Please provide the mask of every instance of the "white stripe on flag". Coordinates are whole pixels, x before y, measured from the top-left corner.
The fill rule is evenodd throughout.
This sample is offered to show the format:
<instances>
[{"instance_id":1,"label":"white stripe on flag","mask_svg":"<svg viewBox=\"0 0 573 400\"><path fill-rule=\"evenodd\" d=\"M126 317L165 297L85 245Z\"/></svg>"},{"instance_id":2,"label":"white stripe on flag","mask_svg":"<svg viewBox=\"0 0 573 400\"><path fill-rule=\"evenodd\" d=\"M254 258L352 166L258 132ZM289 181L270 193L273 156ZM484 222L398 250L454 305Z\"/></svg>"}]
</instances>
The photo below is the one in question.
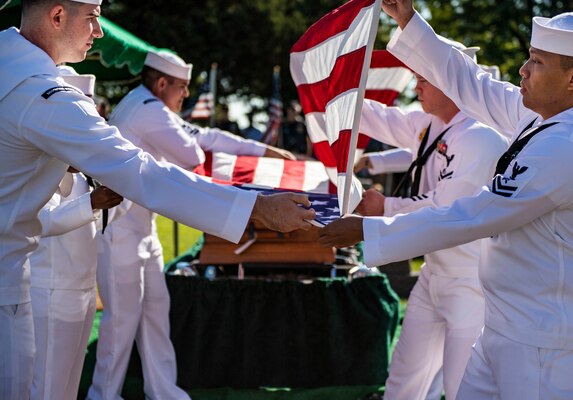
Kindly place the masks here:
<instances>
[{"instance_id":1,"label":"white stripe on flag","mask_svg":"<svg viewBox=\"0 0 573 400\"><path fill-rule=\"evenodd\" d=\"M370 26L368 22L372 17L374 4L369 7L362 9L350 26L348 30L344 31L312 48L302 52L297 52L291 53L291 65L294 64L301 67L295 69L291 69L292 78L296 85L319 82L329 77L338 57L358 49L367 45Z\"/></svg>"},{"instance_id":2,"label":"white stripe on flag","mask_svg":"<svg viewBox=\"0 0 573 400\"><path fill-rule=\"evenodd\" d=\"M284 160L280 159L273 158L261 157L258 162L257 167L254 174L253 183L259 185L266 186L274 188L279 188L281 182L281 178L283 174L284 166Z\"/></svg>"},{"instance_id":3,"label":"white stripe on flag","mask_svg":"<svg viewBox=\"0 0 573 400\"><path fill-rule=\"evenodd\" d=\"M390 67L388 68L372 68L369 70L367 83L366 85L366 89L381 90L393 90L400 93L408 84L411 81L413 74L408 72L408 70L403 67Z\"/></svg>"},{"instance_id":4,"label":"white stripe on flag","mask_svg":"<svg viewBox=\"0 0 573 400\"><path fill-rule=\"evenodd\" d=\"M236 156L224 153L213 153L212 170L212 176L213 178L225 181L229 181L232 179L236 161L237 157Z\"/></svg>"}]
</instances>

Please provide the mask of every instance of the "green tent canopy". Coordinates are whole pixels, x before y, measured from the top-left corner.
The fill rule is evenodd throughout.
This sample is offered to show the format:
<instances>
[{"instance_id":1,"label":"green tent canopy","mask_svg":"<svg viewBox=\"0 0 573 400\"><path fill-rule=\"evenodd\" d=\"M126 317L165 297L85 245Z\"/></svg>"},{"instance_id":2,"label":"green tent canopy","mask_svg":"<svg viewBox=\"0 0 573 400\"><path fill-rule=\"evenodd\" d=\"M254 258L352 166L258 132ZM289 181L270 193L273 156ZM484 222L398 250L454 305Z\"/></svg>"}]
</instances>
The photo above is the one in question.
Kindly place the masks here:
<instances>
[{"instance_id":1,"label":"green tent canopy","mask_svg":"<svg viewBox=\"0 0 573 400\"><path fill-rule=\"evenodd\" d=\"M99 18L104 34L102 39L96 39L85 61L73 65L77 72L94 74L98 81L131 81L141 72L146 55L149 50L159 50L153 46L110 21L104 17ZM0 30L13 26L19 26L21 15L20 0L0 0Z\"/></svg>"}]
</instances>

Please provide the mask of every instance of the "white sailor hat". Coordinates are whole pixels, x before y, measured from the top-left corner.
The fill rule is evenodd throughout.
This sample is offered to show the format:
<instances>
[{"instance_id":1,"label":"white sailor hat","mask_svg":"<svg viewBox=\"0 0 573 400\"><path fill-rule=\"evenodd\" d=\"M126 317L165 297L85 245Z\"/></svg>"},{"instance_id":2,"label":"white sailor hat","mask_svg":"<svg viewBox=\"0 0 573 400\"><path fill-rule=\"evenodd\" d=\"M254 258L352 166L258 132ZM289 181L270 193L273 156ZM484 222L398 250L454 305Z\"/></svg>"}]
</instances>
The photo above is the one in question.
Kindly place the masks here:
<instances>
[{"instance_id":1,"label":"white sailor hat","mask_svg":"<svg viewBox=\"0 0 573 400\"><path fill-rule=\"evenodd\" d=\"M531 46L535 48L549 52L567 56L573 56L573 12L569 12L560 14L552 18L534 17L533 20Z\"/></svg>"},{"instance_id":2,"label":"white sailor hat","mask_svg":"<svg viewBox=\"0 0 573 400\"><path fill-rule=\"evenodd\" d=\"M84 74L80 75L71 67L66 65L60 65L58 67L61 76L65 82L79 89L87 96L94 96L95 92L94 90L95 86L95 75L88 74Z\"/></svg>"},{"instance_id":3,"label":"white sailor hat","mask_svg":"<svg viewBox=\"0 0 573 400\"><path fill-rule=\"evenodd\" d=\"M95 5L99 5L98 6L102 4L102 0L70 0L72 1L89 4Z\"/></svg>"},{"instance_id":4,"label":"white sailor hat","mask_svg":"<svg viewBox=\"0 0 573 400\"><path fill-rule=\"evenodd\" d=\"M459 50L463 53L467 55L475 61L473 62L477 62L477 58L476 54L480 49L481 48L476 46L468 47L467 47L461 43L447 38L440 35L438 35L442 41L446 42L447 43L451 46Z\"/></svg>"},{"instance_id":5,"label":"white sailor hat","mask_svg":"<svg viewBox=\"0 0 573 400\"><path fill-rule=\"evenodd\" d=\"M166 51L161 51L157 52L153 51L149 51L144 62L145 65L173 77L184 80L190 80L192 68L192 64L186 64L181 58L174 54Z\"/></svg>"}]
</instances>

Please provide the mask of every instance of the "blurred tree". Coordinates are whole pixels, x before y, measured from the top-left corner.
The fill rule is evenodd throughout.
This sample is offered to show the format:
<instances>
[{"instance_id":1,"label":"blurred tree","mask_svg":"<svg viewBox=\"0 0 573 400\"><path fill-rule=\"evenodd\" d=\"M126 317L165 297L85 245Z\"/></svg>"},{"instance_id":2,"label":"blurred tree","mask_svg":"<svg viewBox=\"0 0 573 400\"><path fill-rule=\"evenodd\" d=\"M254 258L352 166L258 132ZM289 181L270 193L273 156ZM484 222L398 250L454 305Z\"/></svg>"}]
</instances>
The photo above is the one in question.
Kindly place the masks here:
<instances>
[{"instance_id":1,"label":"blurred tree","mask_svg":"<svg viewBox=\"0 0 573 400\"><path fill-rule=\"evenodd\" d=\"M345 0L195 0L163 0L159 2L147 2L143 8L139 0L111 0L103 5L103 15L155 46L173 49L187 61L194 64L192 91L200 85L197 78L202 71L208 71L212 62L219 64L219 82L218 95L224 96L234 93L240 96L269 98L271 91L271 78L274 65L281 65L283 98L285 103L298 96L289 74L289 50L308 27L330 11L343 4ZM528 56L531 19L533 15L550 16L573 8L570 0L418 0L417 7L439 33L468 45L476 45L482 48L478 55L481 63L499 65L504 78L519 82L518 69ZM376 48L383 48L395 26L395 22L382 13Z\"/></svg>"},{"instance_id":2,"label":"blurred tree","mask_svg":"<svg viewBox=\"0 0 573 400\"><path fill-rule=\"evenodd\" d=\"M502 78L517 84L520 80L518 70L529 56L529 44L531 32L531 24L533 16L541 16L550 17L563 12L572 11L573 1L551 0L419 0L419 9L428 12L424 16L429 18L435 31L443 35L461 42L468 46L480 46L482 50L478 54L479 63L499 66L502 73Z\"/></svg>"},{"instance_id":3,"label":"blurred tree","mask_svg":"<svg viewBox=\"0 0 573 400\"><path fill-rule=\"evenodd\" d=\"M112 21L121 21L122 26L136 35L158 47L172 48L187 61L194 64L192 90L199 85L196 80L200 73L209 69L212 62L217 62L219 82L218 95L223 96L233 93L243 96L258 96L265 98L270 97L273 66L280 65L283 71L289 71L289 50L310 25L328 12L343 4L345 0L246 0L242 1L208 0L164 0L160 2L147 2L144 8L138 0L110 0L109 4L104 2L102 13ZM296 90L289 74L285 73L283 77L283 99L297 98Z\"/></svg>"}]
</instances>

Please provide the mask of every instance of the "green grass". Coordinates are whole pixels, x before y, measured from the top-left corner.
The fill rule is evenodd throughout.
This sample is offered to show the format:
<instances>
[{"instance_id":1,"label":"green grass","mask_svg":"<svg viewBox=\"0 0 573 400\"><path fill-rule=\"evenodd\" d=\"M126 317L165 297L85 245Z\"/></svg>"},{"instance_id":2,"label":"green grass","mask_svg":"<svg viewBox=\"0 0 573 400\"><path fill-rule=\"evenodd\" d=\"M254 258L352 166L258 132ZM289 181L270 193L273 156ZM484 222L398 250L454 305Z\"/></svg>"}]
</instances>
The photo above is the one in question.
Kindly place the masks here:
<instances>
[{"instance_id":1,"label":"green grass","mask_svg":"<svg viewBox=\"0 0 573 400\"><path fill-rule=\"evenodd\" d=\"M412 273L419 273L420 271L420 269L423 263L423 257L416 257L418 258L411 259L410 262L410 266Z\"/></svg>"},{"instance_id":2,"label":"green grass","mask_svg":"<svg viewBox=\"0 0 573 400\"><path fill-rule=\"evenodd\" d=\"M158 235L163 248L164 259L166 263L176 256L174 241L174 223L173 221L162 216L157 216L157 223ZM178 245L177 254L181 254L191 247L199 238L202 234L202 232L190 227L181 224L177 224L178 232Z\"/></svg>"}]
</instances>

